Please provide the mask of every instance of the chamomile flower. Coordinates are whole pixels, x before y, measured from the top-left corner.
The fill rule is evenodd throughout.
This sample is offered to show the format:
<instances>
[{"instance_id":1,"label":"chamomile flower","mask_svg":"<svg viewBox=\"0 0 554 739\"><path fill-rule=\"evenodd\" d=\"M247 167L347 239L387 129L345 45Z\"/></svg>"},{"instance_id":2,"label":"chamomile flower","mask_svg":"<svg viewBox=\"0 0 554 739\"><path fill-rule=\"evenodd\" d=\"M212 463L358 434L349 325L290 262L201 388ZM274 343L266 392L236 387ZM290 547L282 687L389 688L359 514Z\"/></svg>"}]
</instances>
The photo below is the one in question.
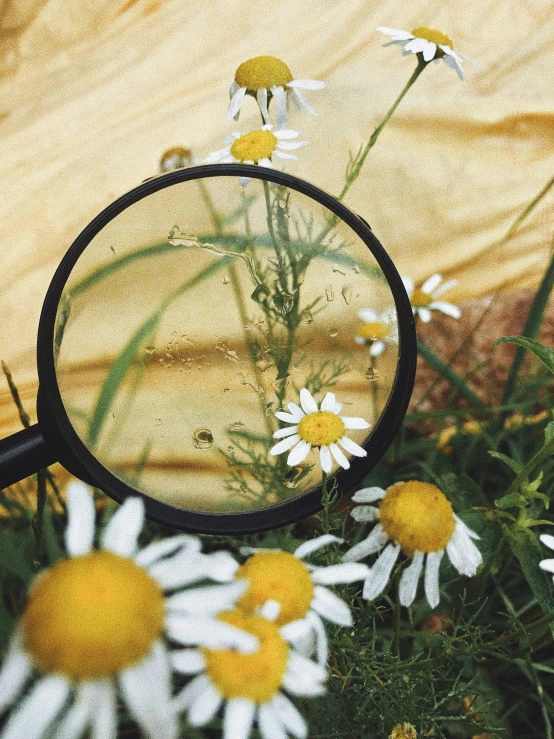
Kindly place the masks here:
<instances>
[{"instance_id":1,"label":"chamomile flower","mask_svg":"<svg viewBox=\"0 0 554 739\"><path fill-rule=\"evenodd\" d=\"M369 352L371 357L376 357L383 353L388 343L398 343L398 328L396 318L396 313L393 309L388 309L380 313L370 308L360 309L358 315L363 322L359 327L355 339L356 343L370 346Z\"/></svg>"},{"instance_id":2,"label":"chamomile flower","mask_svg":"<svg viewBox=\"0 0 554 739\"><path fill-rule=\"evenodd\" d=\"M443 282L442 274L434 274L422 284L420 288L415 288L414 281L410 278L404 277L402 279L412 307L412 312L421 319L422 322L430 322L432 315L432 311L437 311L457 319L461 318L461 311L459 307L453 304L446 302L437 300L437 298L457 284L456 280Z\"/></svg>"},{"instance_id":3,"label":"chamomile flower","mask_svg":"<svg viewBox=\"0 0 554 739\"><path fill-rule=\"evenodd\" d=\"M286 739L290 733L299 739L306 739L308 731L304 718L281 690L300 697L318 696L326 692L323 683L328 675L326 669L297 652L285 639L278 624L259 615L245 613L240 609L221 612L218 617L222 623L234 626L259 640L259 649L247 654L231 649L191 649L173 653L172 660L174 669L188 675L196 676L174 699L173 704L177 711L186 711L189 723L194 726L202 726L209 722L224 703L223 739L247 739L255 722L263 739Z\"/></svg>"},{"instance_id":4,"label":"chamomile flower","mask_svg":"<svg viewBox=\"0 0 554 739\"><path fill-rule=\"evenodd\" d=\"M554 574L554 559L547 559L540 561L539 566L541 569L550 573ZM546 534L540 536L541 542L550 549L554 550L554 536Z\"/></svg>"},{"instance_id":5,"label":"chamomile flower","mask_svg":"<svg viewBox=\"0 0 554 739\"><path fill-rule=\"evenodd\" d=\"M312 115L317 116L316 112L300 91L301 89L314 90L321 89L326 86L324 82L306 79L299 79L295 80L288 66L278 58L271 56L258 56L244 62L236 69L235 78L230 89L230 103L226 119L238 119L239 114L245 95L250 95L256 98L261 113L266 124L270 122L268 109L268 105L271 99L275 99L277 128L282 129L287 127L287 98L290 98L298 109L303 105Z\"/></svg>"},{"instance_id":6,"label":"chamomile flower","mask_svg":"<svg viewBox=\"0 0 554 739\"><path fill-rule=\"evenodd\" d=\"M298 136L298 132L291 130L278 130L273 133L271 124L266 124L261 128L242 135L238 132L233 132L232 137L224 138L228 145L220 150L213 152L205 158L204 163L237 163L254 164L273 168L272 155L283 159L296 160L296 155L290 153L290 151L306 146L308 142L295 142L290 140Z\"/></svg>"},{"instance_id":7,"label":"chamomile flower","mask_svg":"<svg viewBox=\"0 0 554 739\"><path fill-rule=\"evenodd\" d=\"M328 392L321 403L320 408L306 387L300 390L300 407L293 403L288 403L289 413L279 411L274 414L280 420L294 425L280 429L273 434L274 439L282 439L270 451L270 455L277 455L290 450L286 463L292 468L304 461L312 448L319 448L319 457L322 471L330 474L333 464L333 458L345 470L351 466L344 453L338 445L351 454L358 457L364 457L368 454L363 448L346 436L346 430L370 428L370 424L362 418L339 416L342 404L337 402L334 393Z\"/></svg>"},{"instance_id":8,"label":"chamomile flower","mask_svg":"<svg viewBox=\"0 0 554 739\"><path fill-rule=\"evenodd\" d=\"M84 483L73 483L67 492L68 524L64 539L70 558L59 561L36 578L0 675L0 714L19 699L36 670L41 676L5 723L1 738L41 737L56 724L56 737L80 737L90 726L93 736L114 739L117 733L117 693L149 739L172 739L178 735L177 717L171 706L170 658L163 640L164 632L183 643L251 649L259 646L255 638L213 618L220 609L231 607L244 590L240 582L211 586L208 594L185 591L191 605L186 612L178 601L181 592L166 598L163 592L214 574L221 580L229 580L233 570L228 557L202 555L198 538L184 534L152 543L138 552L136 543L145 517L142 499L129 498L112 517L102 536L103 550L93 550L95 509L92 497Z\"/></svg>"},{"instance_id":9,"label":"chamomile flower","mask_svg":"<svg viewBox=\"0 0 554 739\"><path fill-rule=\"evenodd\" d=\"M235 579L246 579L249 587L236 604L245 613L263 615L282 627L281 634L303 652L302 645L308 645L306 651L311 655L314 644L319 663L325 665L328 656L327 640L322 618L342 626L351 626L353 622L349 607L336 595L323 586L357 581L366 579L368 571L367 566L356 563L346 563L320 567L304 562L305 558L314 552L334 542L343 542L338 537L327 534L301 544L293 553L277 550L242 548L240 553L253 555L236 571Z\"/></svg>"},{"instance_id":10,"label":"chamomile flower","mask_svg":"<svg viewBox=\"0 0 554 739\"><path fill-rule=\"evenodd\" d=\"M470 529L454 514L450 503L442 491L433 484L417 481L398 482L385 490L377 487L363 488L352 497L355 502L370 503L381 501L379 507L364 505L354 508L351 514L358 522L378 522L367 538L358 543L343 556L345 562L354 562L377 552L382 552L370 570L364 586L363 597L368 600L373 600L385 589L401 550L413 560L402 574L399 587L400 604L408 607L415 599L419 579L425 562L424 588L429 605L434 609L440 601L439 580L439 568L445 549L452 564L459 573L468 576L474 576L483 558L472 540L481 538Z\"/></svg>"},{"instance_id":11,"label":"chamomile flower","mask_svg":"<svg viewBox=\"0 0 554 739\"><path fill-rule=\"evenodd\" d=\"M462 65L462 58L476 65L475 62L459 52L454 51L452 41L448 36L437 30L426 27L418 27L410 31L380 26L376 30L391 37L391 41L384 45L394 44L402 46L405 53L421 54L423 61L427 63L433 61L437 62L442 59L450 68L455 69L462 81L465 75Z\"/></svg>"}]
</instances>

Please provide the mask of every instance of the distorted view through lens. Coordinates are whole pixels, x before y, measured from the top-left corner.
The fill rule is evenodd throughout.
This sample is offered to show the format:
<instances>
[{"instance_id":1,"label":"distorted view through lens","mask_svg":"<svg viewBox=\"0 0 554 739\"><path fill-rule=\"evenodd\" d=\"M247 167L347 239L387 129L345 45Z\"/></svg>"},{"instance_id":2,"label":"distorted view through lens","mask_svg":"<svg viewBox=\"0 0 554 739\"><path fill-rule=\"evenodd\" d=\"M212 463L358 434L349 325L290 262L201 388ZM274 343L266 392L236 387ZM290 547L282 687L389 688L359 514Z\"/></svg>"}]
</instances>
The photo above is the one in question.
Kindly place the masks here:
<instances>
[{"instance_id":1,"label":"distorted view through lens","mask_svg":"<svg viewBox=\"0 0 554 739\"><path fill-rule=\"evenodd\" d=\"M178 182L137 201L110 221L93 239L75 263L58 310L55 349L58 382L66 411L80 438L105 467L122 480L154 499L185 509L218 512L239 512L265 508L308 492L321 483L322 466L331 465L333 470L361 462L362 450L388 400L398 361L398 333L392 292L370 249L347 224L309 196L265 180L221 176ZM321 447L329 450L324 460Z\"/></svg>"}]
</instances>

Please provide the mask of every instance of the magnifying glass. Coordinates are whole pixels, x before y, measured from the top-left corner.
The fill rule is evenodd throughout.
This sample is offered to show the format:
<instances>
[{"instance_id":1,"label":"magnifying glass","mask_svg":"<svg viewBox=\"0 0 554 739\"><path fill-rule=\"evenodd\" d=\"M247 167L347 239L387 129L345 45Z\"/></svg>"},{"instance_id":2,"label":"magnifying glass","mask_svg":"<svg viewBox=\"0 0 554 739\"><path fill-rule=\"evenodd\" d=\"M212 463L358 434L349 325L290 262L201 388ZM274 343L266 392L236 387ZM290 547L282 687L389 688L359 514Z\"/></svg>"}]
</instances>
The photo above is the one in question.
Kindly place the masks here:
<instances>
[{"instance_id":1,"label":"magnifying glass","mask_svg":"<svg viewBox=\"0 0 554 739\"><path fill-rule=\"evenodd\" d=\"M299 464L287 464L288 455L273 452L287 425L276 414L289 413L308 392L319 407L329 392L343 405L338 418L364 418L371 426L347 431L350 439L365 450L366 457L352 456L346 448L332 465L339 489L348 490L358 483L383 455L403 420L413 385L416 359L415 329L410 304L396 269L367 224L334 198L299 178L256 165L221 164L190 167L148 180L107 207L76 239L59 265L47 293L40 318L37 347L39 386L37 405L38 424L0 441L0 487L5 487L57 461L71 473L120 502L130 495L142 495L148 516L173 526L204 533L241 533L279 527L320 509L322 473L315 447Z\"/></svg>"}]
</instances>

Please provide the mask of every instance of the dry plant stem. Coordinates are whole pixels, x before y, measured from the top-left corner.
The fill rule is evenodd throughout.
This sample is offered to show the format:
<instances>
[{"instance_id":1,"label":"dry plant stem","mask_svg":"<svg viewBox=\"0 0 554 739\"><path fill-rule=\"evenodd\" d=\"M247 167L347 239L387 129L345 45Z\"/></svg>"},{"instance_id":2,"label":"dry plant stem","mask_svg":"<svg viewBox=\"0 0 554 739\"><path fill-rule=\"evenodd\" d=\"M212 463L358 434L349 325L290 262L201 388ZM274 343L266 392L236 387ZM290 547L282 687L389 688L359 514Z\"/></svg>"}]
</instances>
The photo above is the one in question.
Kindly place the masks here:
<instances>
[{"instance_id":1,"label":"dry plant stem","mask_svg":"<svg viewBox=\"0 0 554 739\"><path fill-rule=\"evenodd\" d=\"M324 534L330 534L330 519L329 514L330 500L330 496L328 488L328 477L327 473L323 472L322 475L322 526Z\"/></svg>"}]
</instances>

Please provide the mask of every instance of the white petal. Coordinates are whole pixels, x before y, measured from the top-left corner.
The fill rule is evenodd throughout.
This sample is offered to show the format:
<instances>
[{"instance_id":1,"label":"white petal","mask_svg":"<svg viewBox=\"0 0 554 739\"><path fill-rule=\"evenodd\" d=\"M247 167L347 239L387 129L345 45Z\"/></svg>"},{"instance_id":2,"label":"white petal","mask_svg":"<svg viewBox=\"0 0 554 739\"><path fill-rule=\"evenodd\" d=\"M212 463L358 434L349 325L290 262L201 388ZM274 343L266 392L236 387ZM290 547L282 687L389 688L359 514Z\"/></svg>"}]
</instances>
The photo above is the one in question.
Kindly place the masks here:
<instances>
[{"instance_id":1,"label":"white petal","mask_svg":"<svg viewBox=\"0 0 554 739\"><path fill-rule=\"evenodd\" d=\"M142 499L137 497L132 497L126 499L119 509L114 513L105 530L102 539L102 544L103 548L111 551L121 556L129 557L135 554L137 546L137 540L144 522L144 504Z\"/></svg>"},{"instance_id":2,"label":"white petal","mask_svg":"<svg viewBox=\"0 0 554 739\"><path fill-rule=\"evenodd\" d=\"M546 559L539 562L539 567L543 570L553 573L554 573L554 559Z\"/></svg>"},{"instance_id":3,"label":"white petal","mask_svg":"<svg viewBox=\"0 0 554 739\"><path fill-rule=\"evenodd\" d=\"M290 129L285 129L283 130L278 130L273 132L273 134L279 141L284 140L289 140L298 137L299 133L297 131Z\"/></svg>"},{"instance_id":4,"label":"white petal","mask_svg":"<svg viewBox=\"0 0 554 739\"><path fill-rule=\"evenodd\" d=\"M320 462L322 470L327 474L331 472L333 464L331 454L328 446L322 446L320 449Z\"/></svg>"},{"instance_id":5,"label":"white petal","mask_svg":"<svg viewBox=\"0 0 554 739\"><path fill-rule=\"evenodd\" d=\"M297 405L295 403L289 402L287 406L291 414L294 418L296 423L300 421L305 415L304 411Z\"/></svg>"},{"instance_id":6,"label":"white petal","mask_svg":"<svg viewBox=\"0 0 554 739\"><path fill-rule=\"evenodd\" d=\"M245 95L246 93L246 87L239 87L234 93L231 98L229 108L226 116L227 120L237 117Z\"/></svg>"},{"instance_id":7,"label":"white petal","mask_svg":"<svg viewBox=\"0 0 554 739\"><path fill-rule=\"evenodd\" d=\"M331 392L327 392L321 403L320 408L321 411L328 411L332 412L334 408L336 402L336 398L335 394Z\"/></svg>"},{"instance_id":8,"label":"white petal","mask_svg":"<svg viewBox=\"0 0 554 739\"><path fill-rule=\"evenodd\" d=\"M214 614L232 608L237 600L242 596L249 586L249 581L242 579L228 584L207 586L184 590L173 595L166 599L166 606L173 612L177 611L192 614Z\"/></svg>"},{"instance_id":9,"label":"white petal","mask_svg":"<svg viewBox=\"0 0 554 739\"><path fill-rule=\"evenodd\" d=\"M268 97L267 88L259 88L256 94L258 105L262 114L263 119L266 124L269 123L269 118L268 107L267 103Z\"/></svg>"},{"instance_id":10,"label":"white petal","mask_svg":"<svg viewBox=\"0 0 554 739\"><path fill-rule=\"evenodd\" d=\"M292 467L297 465L304 461L308 454L312 446L307 442L301 440L292 450L289 454L287 458L287 464Z\"/></svg>"},{"instance_id":11,"label":"white petal","mask_svg":"<svg viewBox=\"0 0 554 739\"><path fill-rule=\"evenodd\" d=\"M428 278L423 284L421 288L422 292L426 293L430 295L432 294L442 281L442 274L435 273Z\"/></svg>"},{"instance_id":12,"label":"white petal","mask_svg":"<svg viewBox=\"0 0 554 739\"><path fill-rule=\"evenodd\" d=\"M4 664L0 673L0 714L4 711L7 706L14 702L32 672L32 665L30 660L23 648L21 633L17 630L12 638Z\"/></svg>"},{"instance_id":13,"label":"white petal","mask_svg":"<svg viewBox=\"0 0 554 739\"><path fill-rule=\"evenodd\" d=\"M144 732L153 739L171 739L178 736L178 724L176 715L170 704L171 696L171 681L169 660L167 650L161 642L156 642L151 651L141 662L126 669L119 676L119 682L125 703L135 719Z\"/></svg>"},{"instance_id":14,"label":"white petal","mask_svg":"<svg viewBox=\"0 0 554 739\"><path fill-rule=\"evenodd\" d=\"M153 564L158 560L171 554L184 547L189 554L198 553L201 548L201 542L197 537L187 534L182 534L153 542L140 551L134 558L135 563L146 568Z\"/></svg>"},{"instance_id":15,"label":"white petal","mask_svg":"<svg viewBox=\"0 0 554 739\"><path fill-rule=\"evenodd\" d=\"M462 313L459 307L453 304L447 302L439 301L435 301L430 304L429 308L433 310L438 310L444 314L452 317L458 319L461 317Z\"/></svg>"},{"instance_id":16,"label":"white petal","mask_svg":"<svg viewBox=\"0 0 554 739\"><path fill-rule=\"evenodd\" d=\"M298 558L302 559L321 548L326 546L331 543L340 543L344 540L331 534L326 534L303 543L295 550L294 555Z\"/></svg>"},{"instance_id":17,"label":"white petal","mask_svg":"<svg viewBox=\"0 0 554 739\"><path fill-rule=\"evenodd\" d=\"M281 441L271 448L270 455L274 456L282 453L292 448L300 439L299 434L295 434L292 436L288 437Z\"/></svg>"},{"instance_id":18,"label":"white petal","mask_svg":"<svg viewBox=\"0 0 554 739\"><path fill-rule=\"evenodd\" d=\"M419 53L423 51L430 42L426 40L421 38L415 37L407 43L404 47L406 51L413 53Z\"/></svg>"},{"instance_id":19,"label":"white petal","mask_svg":"<svg viewBox=\"0 0 554 739\"><path fill-rule=\"evenodd\" d=\"M554 550L554 536L547 534L544 534L540 535L540 540L544 545L553 550Z\"/></svg>"},{"instance_id":20,"label":"white petal","mask_svg":"<svg viewBox=\"0 0 554 739\"><path fill-rule=\"evenodd\" d=\"M95 508L93 499L90 489L85 483L73 481L68 486L66 495L68 514L68 522L65 534L65 544L67 552L72 556L84 555L90 551L93 542L95 527Z\"/></svg>"},{"instance_id":21,"label":"white petal","mask_svg":"<svg viewBox=\"0 0 554 739\"><path fill-rule=\"evenodd\" d=\"M347 458L337 444L331 443L329 449L332 455L338 464L344 469L350 469L350 463Z\"/></svg>"},{"instance_id":22,"label":"white petal","mask_svg":"<svg viewBox=\"0 0 554 739\"><path fill-rule=\"evenodd\" d=\"M287 665L287 672L305 676L313 681L322 682L327 678L327 671L326 667L319 664L293 650L290 653Z\"/></svg>"},{"instance_id":23,"label":"white petal","mask_svg":"<svg viewBox=\"0 0 554 739\"><path fill-rule=\"evenodd\" d=\"M278 601L270 599L265 602L263 606L259 610L259 615L269 621L275 621L279 615L281 609L281 605Z\"/></svg>"},{"instance_id":24,"label":"white petal","mask_svg":"<svg viewBox=\"0 0 554 739\"><path fill-rule=\"evenodd\" d=\"M275 413L276 418L285 422L293 424L297 424L301 419L304 415L303 413L301 417L297 417L296 415L287 413L285 412L279 411Z\"/></svg>"},{"instance_id":25,"label":"white petal","mask_svg":"<svg viewBox=\"0 0 554 739\"><path fill-rule=\"evenodd\" d=\"M367 600L374 600L386 587L390 577L393 568L398 558L400 551L400 547L391 543L383 551L371 569L364 586L363 594L363 598Z\"/></svg>"},{"instance_id":26,"label":"white petal","mask_svg":"<svg viewBox=\"0 0 554 739\"><path fill-rule=\"evenodd\" d=\"M70 696L71 690L70 684L64 677L57 675L49 675L39 680L30 693L23 701L16 711L12 714L3 729L2 739L40 739L55 720Z\"/></svg>"},{"instance_id":27,"label":"white petal","mask_svg":"<svg viewBox=\"0 0 554 739\"><path fill-rule=\"evenodd\" d=\"M274 86L270 88L275 101L277 129L287 129L287 117L286 94L284 88L280 86Z\"/></svg>"},{"instance_id":28,"label":"white petal","mask_svg":"<svg viewBox=\"0 0 554 739\"><path fill-rule=\"evenodd\" d=\"M313 80L307 79L297 79L299 80L294 80L288 83L287 87L304 89L313 90L322 89L326 87L326 83L322 81Z\"/></svg>"},{"instance_id":29,"label":"white petal","mask_svg":"<svg viewBox=\"0 0 554 739\"><path fill-rule=\"evenodd\" d=\"M416 551L413 556L412 562L403 572L400 580L399 589L399 598L401 605L408 606L412 604L415 598L419 579L423 565L424 555L422 552Z\"/></svg>"},{"instance_id":30,"label":"white petal","mask_svg":"<svg viewBox=\"0 0 554 739\"><path fill-rule=\"evenodd\" d=\"M377 524L368 536L345 553L343 557L343 562L353 562L364 558L382 549L386 544L388 540L388 536L384 531L381 524Z\"/></svg>"},{"instance_id":31,"label":"white petal","mask_svg":"<svg viewBox=\"0 0 554 739\"><path fill-rule=\"evenodd\" d=\"M353 508L350 514L356 521L365 523L369 522L373 522L380 519L380 514L379 507L360 505Z\"/></svg>"},{"instance_id":32,"label":"white petal","mask_svg":"<svg viewBox=\"0 0 554 739\"><path fill-rule=\"evenodd\" d=\"M411 297L415 287L413 279L408 277L402 277L402 281L404 285L404 287L409 297Z\"/></svg>"},{"instance_id":33,"label":"white petal","mask_svg":"<svg viewBox=\"0 0 554 739\"><path fill-rule=\"evenodd\" d=\"M424 582L426 598L431 608L436 608L440 600L439 577L439 569L442 558L444 554L444 549L438 552L428 553L426 561Z\"/></svg>"},{"instance_id":34,"label":"white petal","mask_svg":"<svg viewBox=\"0 0 554 739\"><path fill-rule=\"evenodd\" d=\"M314 587L314 597L311 604L311 608L324 618L342 626L351 626L353 622L350 610L347 604L336 595L329 590L318 585Z\"/></svg>"},{"instance_id":35,"label":"white petal","mask_svg":"<svg viewBox=\"0 0 554 739\"><path fill-rule=\"evenodd\" d=\"M428 308L424 307L416 308L416 312L419 316L422 322L427 323L431 321L431 313Z\"/></svg>"},{"instance_id":36,"label":"white petal","mask_svg":"<svg viewBox=\"0 0 554 739\"><path fill-rule=\"evenodd\" d=\"M176 712L188 711L195 701L203 695L211 686L211 681L204 673L196 677L183 688L172 700L172 707Z\"/></svg>"},{"instance_id":37,"label":"white petal","mask_svg":"<svg viewBox=\"0 0 554 739\"><path fill-rule=\"evenodd\" d=\"M235 161L233 156L232 158L230 155L231 146L228 146L224 148L210 153L203 159L203 163L216 163L220 162L225 158L230 157L230 161Z\"/></svg>"},{"instance_id":38,"label":"white petal","mask_svg":"<svg viewBox=\"0 0 554 739\"><path fill-rule=\"evenodd\" d=\"M437 49L436 43L429 42L423 50L423 55L424 61L428 62L432 60L435 56Z\"/></svg>"},{"instance_id":39,"label":"white petal","mask_svg":"<svg viewBox=\"0 0 554 739\"><path fill-rule=\"evenodd\" d=\"M296 88L292 88L292 93L298 101L308 112L315 117L317 117L317 113L305 97L300 91L300 89Z\"/></svg>"},{"instance_id":40,"label":"white petal","mask_svg":"<svg viewBox=\"0 0 554 739\"><path fill-rule=\"evenodd\" d=\"M254 636L235 627L213 618L186 617L178 614L169 613L165 620L166 631L169 638L183 645L200 645L215 649L236 649L245 653L251 653L259 649L259 640Z\"/></svg>"},{"instance_id":41,"label":"white petal","mask_svg":"<svg viewBox=\"0 0 554 739\"><path fill-rule=\"evenodd\" d=\"M358 316L366 323L372 323L380 319L380 315L374 310L370 308L366 308L358 311Z\"/></svg>"},{"instance_id":42,"label":"white petal","mask_svg":"<svg viewBox=\"0 0 554 739\"><path fill-rule=\"evenodd\" d=\"M359 457L363 457L367 456L367 451L352 440L345 436L343 436L338 442L346 451L355 456Z\"/></svg>"},{"instance_id":43,"label":"white petal","mask_svg":"<svg viewBox=\"0 0 554 739\"><path fill-rule=\"evenodd\" d=\"M342 583L350 583L365 579L368 573L368 566L356 563L343 563L315 569L312 573L312 579L314 583L325 585L332 585Z\"/></svg>"},{"instance_id":44,"label":"white petal","mask_svg":"<svg viewBox=\"0 0 554 739\"><path fill-rule=\"evenodd\" d=\"M402 30L383 26L380 26L375 29L382 33L390 36L398 40L408 40L414 38L413 34L407 31Z\"/></svg>"},{"instance_id":45,"label":"white petal","mask_svg":"<svg viewBox=\"0 0 554 739\"><path fill-rule=\"evenodd\" d=\"M278 146L274 151L273 154L279 158L289 160L297 160L298 158L297 156L280 150Z\"/></svg>"},{"instance_id":46,"label":"white petal","mask_svg":"<svg viewBox=\"0 0 554 739\"><path fill-rule=\"evenodd\" d=\"M465 528L457 522L452 536L446 547L447 553L452 564L459 573L471 577L475 575L478 567L482 562L482 558L481 554L469 536Z\"/></svg>"},{"instance_id":47,"label":"white petal","mask_svg":"<svg viewBox=\"0 0 554 739\"><path fill-rule=\"evenodd\" d=\"M318 408L317 404L315 400L311 394L305 387L300 390L300 401L302 408L307 414L310 413L317 412Z\"/></svg>"},{"instance_id":48,"label":"white petal","mask_svg":"<svg viewBox=\"0 0 554 739\"><path fill-rule=\"evenodd\" d=\"M307 146L308 142L302 141L294 142L284 141L280 141L277 146L277 149L282 150L295 150Z\"/></svg>"},{"instance_id":49,"label":"white petal","mask_svg":"<svg viewBox=\"0 0 554 739\"><path fill-rule=\"evenodd\" d=\"M225 711L224 720L223 735L222 739L247 739L250 733L253 724L256 706L254 701L241 698L235 698L228 701Z\"/></svg>"},{"instance_id":50,"label":"white petal","mask_svg":"<svg viewBox=\"0 0 554 739\"><path fill-rule=\"evenodd\" d=\"M312 628L316 638L315 647L315 652L319 665L325 668L328 660L328 645L325 627L322 620L318 614L311 609L306 616L306 619Z\"/></svg>"},{"instance_id":51,"label":"white petal","mask_svg":"<svg viewBox=\"0 0 554 739\"><path fill-rule=\"evenodd\" d=\"M371 424L370 424L362 418L358 417L341 417L341 421L342 420L346 429L365 429L369 428Z\"/></svg>"},{"instance_id":52,"label":"white petal","mask_svg":"<svg viewBox=\"0 0 554 739\"><path fill-rule=\"evenodd\" d=\"M481 537L474 531L467 526L456 514L453 514L455 520L460 527L463 528L469 537L476 540L480 540Z\"/></svg>"},{"instance_id":53,"label":"white petal","mask_svg":"<svg viewBox=\"0 0 554 739\"><path fill-rule=\"evenodd\" d=\"M287 697L280 693L277 693L270 702L270 704L281 722L288 732L298 739L307 739L308 733L308 728L304 719L298 710Z\"/></svg>"},{"instance_id":54,"label":"white petal","mask_svg":"<svg viewBox=\"0 0 554 739\"><path fill-rule=\"evenodd\" d=\"M191 557L187 552L181 552L172 557L156 562L148 569L150 575L160 586L164 590L174 589L192 583L210 576L208 573L209 569L209 560L207 555L199 554Z\"/></svg>"},{"instance_id":55,"label":"white petal","mask_svg":"<svg viewBox=\"0 0 554 739\"><path fill-rule=\"evenodd\" d=\"M369 352L371 357L375 357L379 356L384 352L386 348L386 344L381 341L377 341L372 344L370 348L370 352Z\"/></svg>"},{"instance_id":56,"label":"white petal","mask_svg":"<svg viewBox=\"0 0 554 739\"><path fill-rule=\"evenodd\" d=\"M110 679L102 680L96 682L97 700L92 717L92 727L90 739L112 739L116 736L117 730L117 708L114 682Z\"/></svg>"},{"instance_id":57,"label":"white petal","mask_svg":"<svg viewBox=\"0 0 554 739\"><path fill-rule=\"evenodd\" d=\"M301 675L295 672L287 671L283 678L283 687L291 694L302 697L302 696L313 697L321 695L325 693L325 688L321 683L309 679L307 675Z\"/></svg>"},{"instance_id":58,"label":"white petal","mask_svg":"<svg viewBox=\"0 0 554 739\"><path fill-rule=\"evenodd\" d=\"M206 565L206 577L217 582L228 582L233 579L239 567L239 565L231 554L226 551L216 551L207 555L203 555L204 561Z\"/></svg>"},{"instance_id":59,"label":"white petal","mask_svg":"<svg viewBox=\"0 0 554 739\"><path fill-rule=\"evenodd\" d=\"M437 298L445 292L457 285L458 280L450 280L442 283L433 291L432 296L434 299Z\"/></svg>"},{"instance_id":60,"label":"white petal","mask_svg":"<svg viewBox=\"0 0 554 739\"><path fill-rule=\"evenodd\" d=\"M206 664L205 658L201 651L194 649L183 649L170 652L170 658L173 669L182 674L189 675L193 675L203 671Z\"/></svg>"},{"instance_id":61,"label":"white petal","mask_svg":"<svg viewBox=\"0 0 554 739\"><path fill-rule=\"evenodd\" d=\"M98 725L96 717L98 713L103 714L107 711L103 704L106 700L109 704L114 704L113 688L110 680L98 680L96 681L86 681L76 686L76 698L58 726L55 736L56 739L78 739L83 733L86 727L91 724L95 726L94 736L106 736L104 727Z\"/></svg>"},{"instance_id":62,"label":"white petal","mask_svg":"<svg viewBox=\"0 0 554 739\"><path fill-rule=\"evenodd\" d=\"M272 169L274 168L274 166L270 158L262 158L257 161L257 164L264 167ZM272 153L277 154L276 150ZM295 159L297 158L295 157L291 157ZM244 163L249 163L245 161Z\"/></svg>"},{"instance_id":63,"label":"white petal","mask_svg":"<svg viewBox=\"0 0 554 739\"><path fill-rule=\"evenodd\" d=\"M311 629L311 624L307 618L303 618L288 623L282 626L279 631L282 637L293 644L300 640L304 639Z\"/></svg>"},{"instance_id":64,"label":"white petal","mask_svg":"<svg viewBox=\"0 0 554 739\"><path fill-rule=\"evenodd\" d=\"M353 495L352 500L357 503L372 503L376 501L381 500L385 495L385 490L381 488L376 486L364 488L358 491Z\"/></svg>"},{"instance_id":65,"label":"white petal","mask_svg":"<svg viewBox=\"0 0 554 739\"><path fill-rule=\"evenodd\" d=\"M270 703L264 703L259 707L258 714L258 724L260 733L263 739L288 739L287 733L282 726L277 714L275 712Z\"/></svg>"},{"instance_id":66,"label":"white petal","mask_svg":"<svg viewBox=\"0 0 554 739\"><path fill-rule=\"evenodd\" d=\"M456 71L460 79L463 81L465 77L465 73L462 66L461 60L458 56L454 54L450 48L444 45L440 45L442 49L445 53L443 60L446 64L448 66Z\"/></svg>"},{"instance_id":67,"label":"white petal","mask_svg":"<svg viewBox=\"0 0 554 739\"><path fill-rule=\"evenodd\" d=\"M215 716L223 701L222 697L216 688L210 682L201 694L193 701L188 713L188 722L193 726L202 726L209 722Z\"/></svg>"},{"instance_id":68,"label":"white petal","mask_svg":"<svg viewBox=\"0 0 554 739\"><path fill-rule=\"evenodd\" d=\"M296 434L298 429L298 425L295 425L277 430L273 435L274 439L284 438L293 434Z\"/></svg>"}]
</instances>

